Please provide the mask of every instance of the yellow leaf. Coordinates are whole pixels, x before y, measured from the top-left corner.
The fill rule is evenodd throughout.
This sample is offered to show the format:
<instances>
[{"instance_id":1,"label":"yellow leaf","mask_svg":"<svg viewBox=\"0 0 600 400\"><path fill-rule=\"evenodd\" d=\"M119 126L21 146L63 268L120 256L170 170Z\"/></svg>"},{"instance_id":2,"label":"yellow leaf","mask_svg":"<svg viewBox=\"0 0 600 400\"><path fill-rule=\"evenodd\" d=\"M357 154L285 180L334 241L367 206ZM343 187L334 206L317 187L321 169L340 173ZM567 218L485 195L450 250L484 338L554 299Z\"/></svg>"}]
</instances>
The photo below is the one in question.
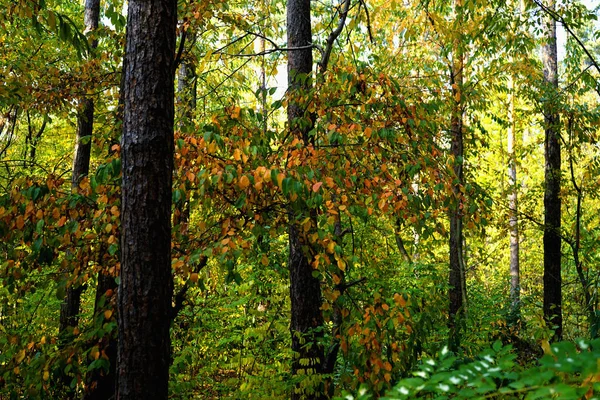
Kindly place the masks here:
<instances>
[{"instance_id":1,"label":"yellow leaf","mask_svg":"<svg viewBox=\"0 0 600 400\"><path fill-rule=\"evenodd\" d=\"M23 349L17 354L16 358L16 362L18 363L21 363L24 359L26 354L25 349Z\"/></svg>"},{"instance_id":2,"label":"yellow leaf","mask_svg":"<svg viewBox=\"0 0 600 400\"><path fill-rule=\"evenodd\" d=\"M269 260L267 256L266 255L262 255L261 260L261 264L264 266L268 266L269 264Z\"/></svg>"},{"instance_id":3,"label":"yellow leaf","mask_svg":"<svg viewBox=\"0 0 600 400\"><path fill-rule=\"evenodd\" d=\"M545 339L541 341L541 344L540 344L544 352L544 354L551 355L552 353L549 342L549 341Z\"/></svg>"},{"instance_id":4,"label":"yellow leaf","mask_svg":"<svg viewBox=\"0 0 600 400\"><path fill-rule=\"evenodd\" d=\"M110 319L113 313L112 310L106 310L105 309L104 314L105 319Z\"/></svg>"},{"instance_id":5,"label":"yellow leaf","mask_svg":"<svg viewBox=\"0 0 600 400\"><path fill-rule=\"evenodd\" d=\"M334 253L335 243L334 241L330 241L327 246L327 252L332 254Z\"/></svg>"},{"instance_id":6,"label":"yellow leaf","mask_svg":"<svg viewBox=\"0 0 600 400\"><path fill-rule=\"evenodd\" d=\"M49 372L48 370L44 370L43 375L43 380L46 381L49 379Z\"/></svg>"},{"instance_id":7,"label":"yellow leaf","mask_svg":"<svg viewBox=\"0 0 600 400\"><path fill-rule=\"evenodd\" d=\"M104 230L105 230L106 233L108 233L112 232L112 227L113 229L112 223L111 225L110 223L106 225Z\"/></svg>"},{"instance_id":8,"label":"yellow leaf","mask_svg":"<svg viewBox=\"0 0 600 400\"><path fill-rule=\"evenodd\" d=\"M346 264L344 260L342 259L338 259L337 262L338 267L341 271L345 271L346 267Z\"/></svg>"}]
</instances>

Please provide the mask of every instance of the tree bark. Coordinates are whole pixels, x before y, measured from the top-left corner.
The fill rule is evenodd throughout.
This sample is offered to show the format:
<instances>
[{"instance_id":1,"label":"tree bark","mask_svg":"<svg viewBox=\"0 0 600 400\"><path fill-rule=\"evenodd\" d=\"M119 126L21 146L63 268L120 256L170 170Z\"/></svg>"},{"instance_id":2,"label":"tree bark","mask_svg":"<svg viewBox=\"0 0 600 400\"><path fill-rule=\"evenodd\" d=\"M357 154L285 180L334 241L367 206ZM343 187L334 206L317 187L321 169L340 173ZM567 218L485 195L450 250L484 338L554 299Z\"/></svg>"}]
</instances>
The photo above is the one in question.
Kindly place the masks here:
<instances>
[{"instance_id":1,"label":"tree bark","mask_svg":"<svg viewBox=\"0 0 600 400\"><path fill-rule=\"evenodd\" d=\"M542 58L544 78L546 86L547 99L544 103L545 137L545 187L544 200L545 220L543 241L544 255L544 272L543 281L544 285L543 308L544 318L549 326L555 330L553 340L562 340L562 334L561 245L560 231L561 227L561 200L560 196L561 180L561 156L560 133L560 121L557 109L558 79L556 35L556 23L551 17L545 17L544 37L546 42L542 48ZM548 8L553 11L555 3L553 0L548 3Z\"/></svg>"},{"instance_id":2,"label":"tree bark","mask_svg":"<svg viewBox=\"0 0 600 400\"><path fill-rule=\"evenodd\" d=\"M516 134L515 101L515 95L514 80L512 76L509 79L509 102L508 119L509 125L507 135L508 169L508 174L509 192L508 196L509 218L510 246L510 264L509 268L511 280L510 285L510 295L511 307L509 321L512 325L517 324L520 319L520 276L519 253L518 201L518 196L517 175L515 151Z\"/></svg>"},{"instance_id":3,"label":"tree bark","mask_svg":"<svg viewBox=\"0 0 600 400\"><path fill-rule=\"evenodd\" d=\"M119 323L117 400L167 399L170 357L170 339L169 335L173 282L171 271L171 210L173 155L175 33L177 21L177 2L173 0L130 0L128 7L128 19L124 68L124 124L122 144L122 194L121 281L119 289Z\"/></svg>"},{"instance_id":4,"label":"tree bark","mask_svg":"<svg viewBox=\"0 0 600 400\"><path fill-rule=\"evenodd\" d=\"M451 154L454 160L453 168L454 180L452 187L453 193L453 204L450 210L449 268L449 306L450 350L457 351L460 342L461 327L464 323L467 303L465 268L463 254L463 204L461 188L464 184L464 178L463 109L462 95L463 79L463 57L458 38L453 46L451 69L451 79L453 102L450 131L451 137ZM459 10L456 15L461 15Z\"/></svg>"},{"instance_id":5,"label":"tree bark","mask_svg":"<svg viewBox=\"0 0 600 400\"><path fill-rule=\"evenodd\" d=\"M293 376L317 374L323 373L324 357L324 350L322 342L323 332L323 324L321 290L319 280L312 275L311 255L306 249L309 245L300 231L297 221L311 213L301 199L289 206L289 259L291 314L290 328L292 339L293 360L292 365ZM306 103L298 100L304 93L309 91L311 87L310 75L313 67L311 21L310 0L287 0L287 45L289 49L303 48L288 52L288 86L292 97L287 110L288 124L292 134L303 141L305 146L311 144L309 133L314 121L312 116L306 112ZM309 398L314 399L326 399L324 385L320 385L303 391L298 385L293 391L291 399Z\"/></svg>"},{"instance_id":6,"label":"tree bark","mask_svg":"<svg viewBox=\"0 0 600 400\"><path fill-rule=\"evenodd\" d=\"M115 333L105 333L105 335L100 341L100 350L106 355L109 365L108 372L98 368L88 372L86 376L86 390L82 400L101 400L114 399L116 384L117 339ZM114 295L117 287L114 277L107 273L99 272L98 277L94 310L94 321L104 321L102 313L106 310L112 310L115 305L111 300ZM112 292L112 297L106 295ZM99 305L104 304L104 306Z\"/></svg>"}]
</instances>

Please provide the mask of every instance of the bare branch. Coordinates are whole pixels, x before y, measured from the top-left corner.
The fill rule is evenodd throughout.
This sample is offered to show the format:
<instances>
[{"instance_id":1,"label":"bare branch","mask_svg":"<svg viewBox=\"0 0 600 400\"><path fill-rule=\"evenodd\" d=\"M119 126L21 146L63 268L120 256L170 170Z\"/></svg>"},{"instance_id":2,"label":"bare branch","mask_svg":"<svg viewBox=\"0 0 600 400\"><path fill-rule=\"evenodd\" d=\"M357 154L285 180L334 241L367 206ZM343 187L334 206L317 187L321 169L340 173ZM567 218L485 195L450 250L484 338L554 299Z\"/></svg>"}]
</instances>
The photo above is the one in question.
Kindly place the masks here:
<instances>
[{"instance_id":1,"label":"bare branch","mask_svg":"<svg viewBox=\"0 0 600 400\"><path fill-rule=\"evenodd\" d=\"M339 21L337 26L329 35L326 42L326 46L324 52L322 52L322 56L321 60L318 64L321 71L321 73L325 72L327 69L334 42L338 37L341 33L345 25L346 20L348 12L350 5L350 0L343 0L342 9L340 13Z\"/></svg>"}]
</instances>

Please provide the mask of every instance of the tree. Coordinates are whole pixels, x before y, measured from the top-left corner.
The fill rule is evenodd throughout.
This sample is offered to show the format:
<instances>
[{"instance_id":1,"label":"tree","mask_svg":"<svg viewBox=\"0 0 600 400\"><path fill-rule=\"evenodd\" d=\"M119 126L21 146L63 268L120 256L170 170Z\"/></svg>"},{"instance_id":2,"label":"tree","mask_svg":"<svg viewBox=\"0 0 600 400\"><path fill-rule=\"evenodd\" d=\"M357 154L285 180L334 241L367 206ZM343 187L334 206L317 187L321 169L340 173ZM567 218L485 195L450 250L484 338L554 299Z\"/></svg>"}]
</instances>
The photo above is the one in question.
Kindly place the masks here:
<instances>
[{"instance_id":1,"label":"tree","mask_svg":"<svg viewBox=\"0 0 600 400\"><path fill-rule=\"evenodd\" d=\"M453 170L454 174L452 187L453 201L450 210L449 265L449 309L450 345L453 350L457 350L460 336L460 327L464 322L467 304L466 281L466 271L463 250L463 202L461 188L464 184L464 158L463 125L464 101L463 97L464 73L464 61L462 35L458 33L452 44L452 53L450 63L450 81L454 103L451 111L450 132L450 151L453 161ZM456 1L454 6L456 15L455 25L460 29L463 17L462 2Z\"/></svg>"},{"instance_id":2,"label":"tree","mask_svg":"<svg viewBox=\"0 0 600 400\"><path fill-rule=\"evenodd\" d=\"M174 77L175 34L177 21L177 2L173 0L129 1L124 70L124 111L122 147L121 278L119 290L119 327L117 399L166 399L168 395L170 352L170 338L169 334L173 283L171 271L171 202L173 161Z\"/></svg>"},{"instance_id":3,"label":"tree","mask_svg":"<svg viewBox=\"0 0 600 400\"><path fill-rule=\"evenodd\" d=\"M80 100L80 109L77 118L77 128L76 141L72 169L71 188L72 192L77 193L80 181L84 177L89 173L93 127L94 113L94 100L90 97L85 97ZM78 322L78 315L80 311L81 295L85 285L75 282L68 287L61 309L60 316L60 331L63 336L67 333L67 329L77 326ZM85 28L85 33L89 33L94 34L98 27L99 22L100 4L100 0L87 0L85 4L84 20ZM98 46L98 41L93 38L91 46L92 51Z\"/></svg>"},{"instance_id":4,"label":"tree","mask_svg":"<svg viewBox=\"0 0 600 400\"><path fill-rule=\"evenodd\" d=\"M300 199L291 204L288 211L289 223L289 258L288 265L290 276L291 320L290 327L294 357L292 364L292 374L319 374L323 373L324 349L321 342L323 335L323 317L321 311L322 304L320 282L313 274L311 254L307 249L306 237L302 237L298 222L310 213ZM294 136L303 142L305 147L314 143L309 134L314 123L313 116L308 113L306 101L298 101L307 96L311 88L311 75L313 64L312 50L311 9L310 0L287 0L287 45L290 50L288 57L288 83L293 99L288 106L287 113L289 129ZM304 394L298 389L293 389L292 399L302 399ZM315 399L326 398L323 392L313 395ZM314 213L311 218L316 225Z\"/></svg>"},{"instance_id":5,"label":"tree","mask_svg":"<svg viewBox=\"0 0 600 400\"><path fill-rule=\"evenodd\" d=\"M562 289L561 266L561 200L560 196L561 184L561 165L560 120L558 112L558 68L556 34L556 20L546 15L544 29L544 38L545 42L542 48L542 57L545 86L545 100L543 106L545 134L545 179L544 202L544 234L543 238L544 258L544 273L543 280L544 284L543 307L544 318L554 331L554 340L562 340ZM549 10L554 11L556 1L552 0L548 5Z\"/></svg>"}]
</instances>

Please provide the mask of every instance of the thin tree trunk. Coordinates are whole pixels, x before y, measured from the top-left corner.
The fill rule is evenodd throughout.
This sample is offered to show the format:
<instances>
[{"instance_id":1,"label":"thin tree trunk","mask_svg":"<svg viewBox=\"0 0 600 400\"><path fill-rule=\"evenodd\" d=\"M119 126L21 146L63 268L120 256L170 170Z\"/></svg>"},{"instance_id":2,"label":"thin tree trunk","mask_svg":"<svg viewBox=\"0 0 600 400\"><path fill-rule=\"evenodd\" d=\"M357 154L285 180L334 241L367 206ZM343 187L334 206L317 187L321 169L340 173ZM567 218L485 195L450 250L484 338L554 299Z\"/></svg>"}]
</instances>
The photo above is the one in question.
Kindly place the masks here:
<instances>
[{"instance_id":1,"label":"thin tree trunk","mask_svg":"<svg viewBox=\"0 0 600 400\"><path fill-rule=\"evenodd\" d=\"M544 78L546 85L546 100L544 106L545 132L545 189L544 198L545 220L543 241L544 255L544 272L543 281L544 285L543 308L544 317L548 325L555 330L553 340L561 340L562 336L561 239L560 235L561 223L561 200L560 196L561 180L561 166L560 121L557 109L558 73L557 63L556 22L551 18L546 16L544 37L546 42L542 48L542 57ZM547 7L553 11L555 5L554 0L550 0Z\"/></svg>"},{"instance_id":2,"label":"thin tree trunk","mask_svg":"<svg viewBox=\"0 0 600 400\"><path fill-rule=\"evenodd\" d=\"M174 61L177 18L177 2L173 0L129 0L124 75L124 109L122 149L122 195L121 278L118 303L119 340L118 345L117 400L167 399L171 348L169 334L172 310L173 282L171 271L171 209L173 158L174 88Z\"/></svg>"},{"instance_id":3,"label":"thin tree trunk","mask_svg":"<svg viewBox=\"0 0 600 400\"><path fill-rule=\"evenodd\" d=\"M101 369L95 369L87 372L86 379L86 390L83 397L84 400L104 400L113 399L115 394L116 382L117 339L114 333L105 333L105 336L101 338L99 345L101 351L106 355L109 366L108 371ZM114 277L107 273L100 272L98 275L94 311L94 324L98 321L104 322L104 311L113 309L114 304L112 299L116 294L117 286ZM105 250L101 248L100 257L103 257Z\"/></svg>"},{"instance_id":4,"label":"thin tree trunk","mask_svg":"<svg viewBox=\"0 0 600 400\"><path fill-rule=\"evenodd\" d=\"M520 288L519 243L518 210L518 194L517 175L515 151L516 131L515 104L515 95L514 80L512 76L509 79L509 96L508 100L509 104L508 117L509 125L507 135L508 169L509 195L508 193L509 219L510 245L510 274L511 278L510 287L510 292L511 309L509 321L514 325L520 320Z\"/></svg>"},{"instance_id":5,"label":"thin tree trunk","mask_svg":"<svg viewBox=\"0 0 600 400\"><path fill-rule=\"evenodd\" d=\"M319 374L323 372L324 350L321 340L323 336L323 324L321 290L319 280L312 275L311 255L303 247L309 246L296 223L311 213L299 198L289 209L289 258L288 265L290 277L291 321L290 326L293 353L292 372L293 376ZM313 69L311 21L311 11L310 0L289 0L287 4L287 48L302 48L288 52L288 86L293 97L310 90L311 84L309 77ZM312 116L305 112L306 105L292 98L287 111L289 130L307 146L311 141L308 134L313 124ZM293 399L309 398L314 399L326 399L322 384L304 391L298 386L294 388L291 397Z\"/></svg>"},{"instance_id":6,"label":"thin tree trunk","mask_svg":"<svg viewBox=\"0 0 600 400\"><path fill-rule=\"evenodd\" d=\"M78 112L76 141L72 166L71 189L73 193L77 193L81 179L88 175L89 171L91 152L91 139L93 132L94 108L94 101L91 97L86 97L81 100L81 108ZM85 285L75 282L67 288L64 300L61 306L59 319L60 323L59 328L59 335L64 344L71 340L71 330L78 325L78 314L80 313L81 295L85 289ZM97 31L99 24L100 0L86 0L85 4L84 17L85 33ZM91 44L92 52L97 46L97 40L93 40ZM73 397L74 393L69 390L68 393L69 398ZM79 269L84 270L85 265L81 265ZM65 377L68 382L69 377Z\"/></svg>"},{"instance_id":7,"label":"thin tree trunk","mask_svg":"<svg viewBox=\"0 0 600 400\"><path fill-rule=\"evenodd\" d=\"M453 99L453 107L450 130L451 134L451 154L454 160L453 168L454 176L454 182L452 186L454 199L450 214L449 265L449 310L450 346L451 350L456 351L460 345L461 327L465 321L467 302L465 268L463 254L463 225L462 194L461 189L464 184L464 177L463 110L462 92L463 82L463 57L458 40L453 44L454 48L451 70L451 79ZM457 14L461 13L460 9Z\"/></svg>"},{"instance_id":8,"label":"thin tree trunk","mask_svg":"<svg viewBox=\"0 0 600 400\"><path fill-rule=\"evenodd\" d=\"M575 177L573 152L574 144L573 121L569 117L567 125L567 130L570 142L569 151L569 166L571 182L577 194L576 205L576 215L574 240L569 242L571 246L573 254L573 259L575 266L577 275L581 285L584 296L584 308L588 314L589 330L590 337L594 339L598 337L598 331L600 327L600 314L596 309L596 305L594 301L594 297L591 291L591 285L588 271L584 270L583 262L580 257L581 237L581 219L582 213L583 191L581 187L577 182Z\"/></svg>"}]
</instances>

